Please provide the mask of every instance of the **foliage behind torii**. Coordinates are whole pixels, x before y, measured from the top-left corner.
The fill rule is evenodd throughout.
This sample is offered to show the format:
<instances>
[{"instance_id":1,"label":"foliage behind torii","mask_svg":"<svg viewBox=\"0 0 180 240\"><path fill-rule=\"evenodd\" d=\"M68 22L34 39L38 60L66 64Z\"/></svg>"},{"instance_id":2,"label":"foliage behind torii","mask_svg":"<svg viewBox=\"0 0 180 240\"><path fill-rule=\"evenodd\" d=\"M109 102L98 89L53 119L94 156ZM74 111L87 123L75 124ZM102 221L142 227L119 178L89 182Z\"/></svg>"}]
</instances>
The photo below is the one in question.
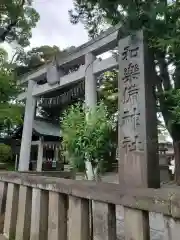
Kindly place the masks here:
<instances>
[{"instance_id":1,"label":"foliage behind torii","mask_svg":"<svg viewBox=\"0 0 180 240\"><path fill-rule=\"evenodd\" d=\"M9 43L14 42L18 50L19 49L29 45L29 41L31 36L31 32L32 28L36 26L36 24L39 19L39 15L36 11L32 6L33 0L1 0L0 5L0 43L4 42ZM8 53L2 48L0 48L0 135L3 136L10 133L13 127L17 125L21 121L22 111L22 106L17 103L16 98L19 92L19 88L16 82L17 78L14 70L17 66L17 63L14 58L8 60Z\"/></svg>"},{"instance_id":2,"label":"foliage behind torii","mask_svg":"<svg viewBox=\"0 0 180 240\"><path fill-rule=\"evenodd\" d=\"M7 60L7 53L4 49L0 49L0 135L8 134L12 126L17 124L21 121L22 107L21 105L17 104L16 99L18 92L18 87L16 84L16 79L14 75L13 68L13 67Z\"/></svg>"},{"instance_id":3,"label":"foliage behind torii","mask_svg":"<svg viewBox=\"0 0 180 240\"><path fill-rule=\"evenodd\" d=\"M0 5L0 40L2 41L6 41L10 43L15 40L18 44L24 47L24 46L28 46L30 42L29 41L31 37L31 29L35 27L37 22L39 19L39 15L36 10L32 7L33 0L1 0Z\"/></svg>"},{"instance_id":4,"label":"foliage behind torii","mask_svg":"<svg viewBox=\"0 0 180 240\"><path fill-rule=\"evenodd\" d=\"M180 98L180 17L180 1L156 0L148 1L150 0L110 0L112 1L105 0L101 1L95 0L74 0L74 11L70 10L71 22L76 23L79 21L83 22L85 26L89 31L89 35L92 37L96 36L102 29L105 24L113 26L118 23L121 24L121 29L118 36L122 37L132 33L136 30L142 29L144 30L145 38L149 45L149 55L148 57L154 67L154 79L153 79L157 94L157 99L158 109L162 114L167 128L173 140L175 151L176 164L180 161L180 136L180 116L179 112L180 110L179 106ZM177 176L180 175L180 167L176 168Z\"/></svg>"}]
</instances>

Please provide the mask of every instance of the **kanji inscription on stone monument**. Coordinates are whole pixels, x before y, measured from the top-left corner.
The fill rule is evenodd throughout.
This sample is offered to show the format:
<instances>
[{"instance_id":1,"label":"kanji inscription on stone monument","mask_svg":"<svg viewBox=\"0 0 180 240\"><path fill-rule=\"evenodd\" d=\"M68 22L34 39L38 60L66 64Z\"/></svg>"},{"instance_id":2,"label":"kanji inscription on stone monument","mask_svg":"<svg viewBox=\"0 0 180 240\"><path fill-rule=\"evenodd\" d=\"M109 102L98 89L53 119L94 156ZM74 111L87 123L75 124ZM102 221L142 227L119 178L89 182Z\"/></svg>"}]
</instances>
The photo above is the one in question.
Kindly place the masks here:
<instances>
[{"instance_id":1,"label":"kanji inscription on stone monument","mask_svg":"<svg viewBox=\"0 0 180 240\"><path fill-rule=\"evenodd\" d=\"M155 172L157 168L157 176L158 174L158 169L157 146L158 148L157 137L156 112L155 101L153 93L152 76L152 69L149 65L145 58L149 58L145 54L145 48L143 36L143 32L139 30L133 37L131 36L125 38L119 41L119 87L120 91L119 104L119 149L119 163L120 181L124 181L125 184L137 186L150 186L155 187L158 177L155 179L149 178L149 172L152 164ZM151 125L147 124L151 122Z\"/></svg>"},{"instance_id":2,"label":"kanji inscription on stone monument","mask_svg":"<svg viewBox=\"0 0 180 240\"><path fill-rule=\"evenodd\" d=\"M139 135L138 126L140 126L139 120L140 114L140 112L138 108L139 82L139 78L141 74L139 66L138 58L140 57L138 42L136 42L135 45L131 44L128 46L124 47L121 58L123 63L124 63L121 82L122 80L121 88L123 91L123 107L124 111L122 111L122 128L124 135L122 140L121 138L121 141L122 147L126 149L126 151L142 150L143 146L141 146L141 142L139 138Z\"/></svg>"}]
</instances>

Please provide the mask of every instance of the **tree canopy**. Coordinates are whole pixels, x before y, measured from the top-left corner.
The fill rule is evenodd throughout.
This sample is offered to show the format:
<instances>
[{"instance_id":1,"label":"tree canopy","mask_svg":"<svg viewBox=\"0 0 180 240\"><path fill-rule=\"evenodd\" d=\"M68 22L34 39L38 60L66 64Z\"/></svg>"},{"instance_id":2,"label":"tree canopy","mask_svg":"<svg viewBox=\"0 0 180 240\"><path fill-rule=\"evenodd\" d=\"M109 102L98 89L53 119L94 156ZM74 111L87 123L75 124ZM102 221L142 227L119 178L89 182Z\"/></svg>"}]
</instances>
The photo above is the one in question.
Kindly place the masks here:
<instances>
[{"instance_id":1,"label":"tree canopy","mask_svg":"<svg viewBox=\"0 0 180 240\"><path fill-rule=\"evenodd\" d=\"M22 49L18 52L17 53L15 59L18 64L16 69L17 75L22 75L34 70L45 64L51 60L52 60L54 56L60 53L60 51L59 47L55 46L52 47L47 45L43 45L43 46L36 47L26 51L23 49Z\"/></svg>"},{"instance_id":2,"label":"tree canopy","mask_svg":"<svg viewBox=\"0 0 180 240\"><path fill-rule=\"evenodd\" d=\"M17 45L24 47L29 45L29 40L31 37L31 32L32 28L36 26L36 24L39 19L39 15L36 11L32 6L33 0L1 0L0 7L0 43L3 42L11 43L15 41ZM17 66L17 61L12 60L8 59L8 53L4 49L0 48L0 133L3 137L5 134L9 134L13 127L21 121L22 111L22 107L16 100L17 95L19 91L19 87L17 86L16 79L15 69Z\"/></svg>"},{"instance_id":3,"label":"tree canopy","mask_svg":"<svg viewBox=\"0 0 180 240\"><path fill-rule=\"evenodd\" d=\"M1 0L0 7L0 42L6 41L9 42L16 41L18 45L19 44L24 47L29 45L29 40L31 37L31 29L35 27L37 22L39 19L39 15L36 10L32 7L33 0Z\"/></svg>"},{"instance_id":4,"label":"tree canopy","mask_svg":"<svg viewBox=\"0 0 180 240\"><path fill-rule=\"evenodd\" d=\"M14 73L12 64L8 62L8 55L6 51L4 49L0 49L0 134L6 134L10 131L11 127L15 124L16 125L21 119L22 110L22 106L16 103L16 97L19 91L18 92L18 87L16 83L16 79Z\"/></svg>"}]
</instances>

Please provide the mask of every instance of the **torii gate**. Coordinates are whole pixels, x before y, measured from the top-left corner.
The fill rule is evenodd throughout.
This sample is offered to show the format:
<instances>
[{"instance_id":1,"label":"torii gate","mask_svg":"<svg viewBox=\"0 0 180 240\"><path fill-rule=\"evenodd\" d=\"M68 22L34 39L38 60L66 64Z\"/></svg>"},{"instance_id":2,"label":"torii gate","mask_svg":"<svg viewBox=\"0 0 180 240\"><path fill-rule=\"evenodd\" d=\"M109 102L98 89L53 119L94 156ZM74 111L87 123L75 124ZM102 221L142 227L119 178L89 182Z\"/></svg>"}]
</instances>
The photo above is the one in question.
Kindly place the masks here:
<instances>
[{"instance_id":1,"label":"torii gate","mask_svg":"<svg viewBox=\"0 0 180 240\"><path fill-rule=\"evenodd\" d=\"M146 48L142 31L137 32L134 37L129 36L123 39L117 40L120 24L103 33L95 39L88 42L77 48L62 59L57 58L55 62L52 62L34 72L27 75L21 79L20 83L28 83L27 91L19 95L19 99L26 99L25 113L19 164L19 171L28 171L32 131L36 101L42 94L48 93L63 88L68 85L85 79L85 102L87 106L92 107L96 105L97 99L96 79L97 75L111 69L119 67L119 87L120 91L119 110L119 152L120 156L119 167L119 178L121 182L126 185L133 186L157 187L159 183L159 173L158 150L155 101L153 93L153 84L154 72L153 67L148 64L148 56L146 57ZM118 47L119 55L119 62L113 57L102 60L95 58L99 55L115 48ZM82 66L76 71L65 75L62 70L76 64ZM37 81L45 77L48 81L42 85L38 85Z\"/></svg>"}]
</instances>

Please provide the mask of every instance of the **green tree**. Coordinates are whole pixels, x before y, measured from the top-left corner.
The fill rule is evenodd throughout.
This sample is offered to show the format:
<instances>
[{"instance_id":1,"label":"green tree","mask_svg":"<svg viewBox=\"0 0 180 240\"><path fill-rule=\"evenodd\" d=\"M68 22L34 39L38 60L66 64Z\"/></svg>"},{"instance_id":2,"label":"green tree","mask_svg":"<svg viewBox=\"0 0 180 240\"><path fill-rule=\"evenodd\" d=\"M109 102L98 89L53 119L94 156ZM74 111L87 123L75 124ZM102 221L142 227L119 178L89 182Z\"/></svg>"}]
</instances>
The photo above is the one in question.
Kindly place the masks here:
<instances>
[{"instance_id":1,"label":"green tree","mask_svg":"<svg viewBox=\"0 0 180 240\"><path fill-rule=\"evenodd\" d=\"M0 134L3 135L9 133L12 126L18 124L21 119L22 110L22 106L17 103L16 101L16 97L19 91L19 90L16 84L16 80L14 74L12 66L7 60L7 53L4 49L0 49Z\"/></svg>"},{"instance_id":2,"label":"green tree","mask_svg":"<svg viewBox=\"0 0 180 240\"><path fill-rule=\"evenodd\" d=\"M40 67L54 58L54 56L55 56L60 53L60 49L56 46L51 47L51 46L44 45L42 46L30 49L29 51L22 50L18 52L15 58L15 59L18 64L16 71L17 71L17 75L20 75L25 74L36 69Z\"/></svg>"},{"instance_id":3,"label":"green tree","mask_svg":"<svg viewBox=\"0 0 180 240\"><path fill-rule=\"evenodd\" d=\"M23 49L16 53L15 60L18 64L16 71L17 71L17 75L22 75L34 70L51 61L56 57L58 56L59 58L64 57L67 53L75 48L75 47L72 46L66 49L62 50L57 46L55 44L54 46L42 45L43 46L36 47L26 51Z\"/></svg>"},{"instance_id":4,"label":"green tree","mask_svg":"<svg viewBox=\"0 0 180 240\"><path fill-rule=\"evenodd\" d=\"M109 163L108 159L110 159L115 163L117 160L117 155L118 135L118 117L117 119L118 111L118 74L117 70L114 70L103 73L100 77L98 89L98 92L99 100L103 100L104 103L107 108L109 115L112 116L114 127L114 129L109 137L111 140L112 144L112 148L111 152L107 152L104 156L106 162ZM109 170L112 168L112 164L108 165L107 166Z\"/></svg>"},{"instance_id":5,"label":"green tree","mask_svg":"<svg viewBox=\"0 0 180 240\"><path fill-rule=\"evenodd\" d=\"M36 26L36 24L40 16L32 6L33 0L1 0L0 5L0 42L6 42L10 43L14 41L21 46L24 47L29 45L29 40L31 36L31 29ZM0 132L1 136L3 136L10 133L13 127L17 125L21 120L22 111L23 107L17 103L16 98L19 92L19 88L16 83L16 75L14 70L17 66L17 62L15 58L16 54L10 62L8 59L8 55L6 51L1 48L0 51Z\"/></svg>"},{"instance_id":6,"label":"green tree","mask_svg":"<svg viewBox=\"0 0 180 240\"><path fill-rule=\"evenodd\" d=\"M134 1L132 0L113 0L109 1L107 0L103 1L93 0L75 0L75 11L70 10L71 20L74 24L81 20L89 31L89 35L93 37L101 31L103 24L113 25L120 23L122 26L119 32L122 37L132 33L132 32L140 29L144 30L146 40L149 45L149 58L154 68L155 77L154 81L157 92L157 99L159 107L159 110L162 114L164 121L173 141L175 153L176 171L176 178L180 177L180 116L179 112L180 90L180 36L180 23L179 19L180 11L180 1L156 0L149 1L139 0Z\"/></svg>"},{"instance_id":7,"label":"green tree","mask_svg":"<svg viewBox=\"0 0 180 240\"><path fill-rule=\"evenodd\" d=\"M92 109L88 109L79 104L72 106L66 111L64 112L63 119L61 125L64 149L66 150L67 156L73 168L84 173L87 179L92 180L97 178L103 169L104 163L104 156L107 152L111 152L112 144L110 137L111 133L113 130L113 124L112 120L109 115L107 108L103 103L99 103L96 107Z\"/></svg>"},{"instance_id":8,"label":"green tree","mask_svg":"<svg viewBox=\"0 0 180 240\"><path fill-rule=\"evenodd\" d=\"M31 37L31 29L36 26L36 24L39 19L39 15L36 10L32 7L33 0L1 0L0 7L0 42L5 42L3 41L11 42L15 40L17 43L24 47L29 45L29 40Z\"/></svg>"},{"instance_id":9,"label":"green tree","mask_svg":"<svg viewBox=\"0 0 180 240\"><path fill-rule=\"evenodd\" d=\"M103 101L107 107L108 108L108 112L113 115L117 113L118 107L118 74L117 70L113 70L103 73L100 77L98 91L99 99Z\"/></svg>"}]
</instances>

